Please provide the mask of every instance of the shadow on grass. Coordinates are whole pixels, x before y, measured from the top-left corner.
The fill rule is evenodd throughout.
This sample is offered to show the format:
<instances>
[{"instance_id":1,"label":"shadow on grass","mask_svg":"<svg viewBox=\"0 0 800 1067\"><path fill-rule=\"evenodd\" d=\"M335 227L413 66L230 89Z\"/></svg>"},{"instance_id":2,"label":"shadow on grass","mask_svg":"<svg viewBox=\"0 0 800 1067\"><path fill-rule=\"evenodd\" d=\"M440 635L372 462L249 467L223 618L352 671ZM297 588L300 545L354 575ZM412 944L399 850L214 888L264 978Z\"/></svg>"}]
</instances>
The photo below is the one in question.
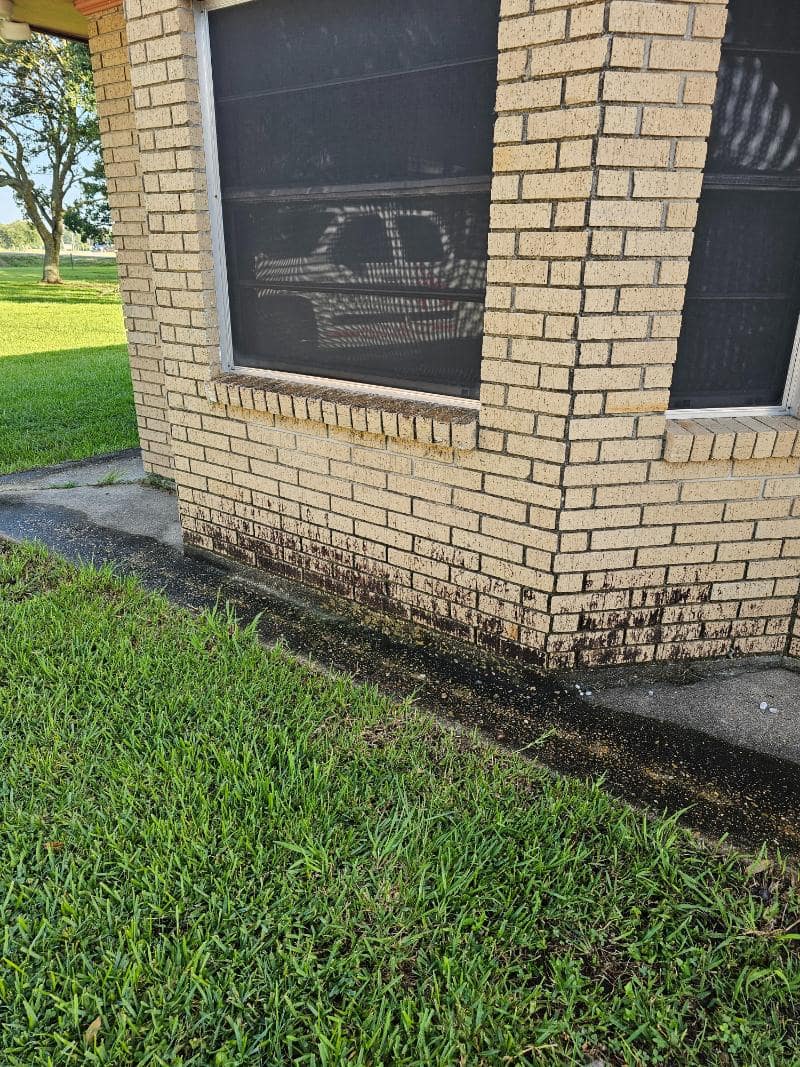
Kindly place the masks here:
<instances>
[{"instance_id":1,"label":"shadow on grass","mask_svg":"<svg viewBox=\"0 0 800 1067\"><path fill-rule=\"evenodd\" d=\"M63 287L41 284L41 291L31 292L31 283L17 286L7 285L2 286L2 301L17 304L46 304L61 303L68 304L85 303L92 304L101 303L118 304L119 295L116 283L99 281L97 283L71 282Z\"/></svg>"},{"instance_id":2,"label":"shadow on grass","mask_svg":"<svg viewBox=\"0 0 800 1067\"><path fill-rule=\"evenodd\" d=\"M0 261L0 302L17 304L40 303L54 303L119 302L118 278L115 269L109 266L75 269L74 273L69 270L62 273L62 283L53 285L42 282L37 271L31 269L5 268Z\"/></svg>"}]
</instances>

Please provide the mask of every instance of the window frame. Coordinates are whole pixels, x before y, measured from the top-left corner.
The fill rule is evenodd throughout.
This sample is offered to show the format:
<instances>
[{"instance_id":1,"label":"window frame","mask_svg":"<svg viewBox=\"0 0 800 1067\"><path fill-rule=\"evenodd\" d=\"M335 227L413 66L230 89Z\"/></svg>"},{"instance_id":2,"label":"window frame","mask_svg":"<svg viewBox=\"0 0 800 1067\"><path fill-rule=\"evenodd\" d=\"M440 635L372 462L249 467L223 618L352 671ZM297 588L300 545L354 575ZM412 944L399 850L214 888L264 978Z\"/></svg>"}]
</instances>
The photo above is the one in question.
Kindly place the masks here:
<instances>
[{"instance_id":1,"label":"window frame","mask_svg":"<svg viewBox=\"0 0 800 1067\"><path fill-rule=\"evenodd\" d=\"M352 390L373 395L473 410L480 410L480 399L337 378L329 378L322 375L258 368L236 364L234 358L225 238L223 219L209 22L208 12L252 2L254 0L194 0L194 18L198 68L199 96L210 223L210 232L219 339L219 359L221 372L282 381L302 386L317 385L322 388ZM490 257L487 250L487 269ZM484 300L483 313L487 310Z\"/></svg>"},{"instance_id":2,"label":"window frame","mask_svg":"<svg viewBox=\"0 0 800 1067\"><path fill-rule=\"evenodd\" d=\"M781 403L774 405L727 406L700 408L668 408L666 415L668 419L683 419L741 417L771 417L800 416L800 307L798 315ZM698 206L707 188L713 188L713 184L707 187L704 168L704 178L698 202ZM720 55L720 67L717 71L717 77L724 57ZM763 185L769 191L769 180ZM749 182L748 187L754 187ZM738 183L734 177L733 182Z\"/></svg>"}]
</instances>

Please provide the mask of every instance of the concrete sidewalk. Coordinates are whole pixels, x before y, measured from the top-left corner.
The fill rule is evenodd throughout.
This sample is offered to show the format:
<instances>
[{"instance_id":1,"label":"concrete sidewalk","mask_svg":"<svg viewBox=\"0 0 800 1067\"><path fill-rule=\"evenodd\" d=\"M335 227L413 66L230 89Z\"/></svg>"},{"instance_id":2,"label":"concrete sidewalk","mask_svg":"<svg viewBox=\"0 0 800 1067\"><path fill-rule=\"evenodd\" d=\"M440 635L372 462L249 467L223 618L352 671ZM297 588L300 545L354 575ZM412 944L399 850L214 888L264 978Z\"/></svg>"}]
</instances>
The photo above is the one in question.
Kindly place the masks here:
<instances>
[{"instance_id":1,"label":"concrete sidewalk","mask_svg":"<svg viewBox=\"0 0 800 1067\"><path fill-rule=\"evenodd\" d=\"M47 508L65 508L80 514L99 526L125 533L152 538L161 544L178 549L183 545L175 495L158 488L146 479L139 450L132 449L83 461L69 462L0 477L0 498L26 504L38 511Z\"/></svg>"},{"instance_id":2,"label":"concrete sidewalk","mask_svg":"<svg viewBox=\"0 0 800 1067\"><path fill-rule=\"evenodd\" d=\"M657 809L677 810L690 806L686 821L711 834L727 833L752 845L766 839L800 853L800 675L797 664L775 658L614 669L554 677L515 662L497 660L469 647L412 626L369 616L350 604L264 574L244 574L213 561L183 556L175 496L145 479L138 454L131 452L0 478L0 535L39 541L71 560L114 564L120 572L136 574L148 588L160 590L179 605L198 610L228 599L245 621L261 614L259 629L265 642L279 641L325 668L345 671L400 698L413 694L418 702L450 722L479 729L501 744L526 750L552 769L582 775L604 775L610 791Z\"/></svg>"}]
</instances>

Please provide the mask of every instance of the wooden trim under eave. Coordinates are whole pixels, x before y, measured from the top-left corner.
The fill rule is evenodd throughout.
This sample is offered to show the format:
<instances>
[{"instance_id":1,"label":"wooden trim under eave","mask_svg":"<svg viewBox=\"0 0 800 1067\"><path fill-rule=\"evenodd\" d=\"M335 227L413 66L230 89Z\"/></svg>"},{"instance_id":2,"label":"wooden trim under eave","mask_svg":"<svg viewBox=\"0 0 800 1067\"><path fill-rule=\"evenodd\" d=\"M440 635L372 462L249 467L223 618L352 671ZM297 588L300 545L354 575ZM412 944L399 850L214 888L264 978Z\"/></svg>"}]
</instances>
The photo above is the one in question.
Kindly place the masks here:
<instances>
[{"instance_id":1,"label":"wooden trim under eave","mask_svg":"<svg viewBox=\"0 0 800 1067\"><path fill-rule=\"evenodd\" d=\"M93 18L99 15L122 7L122 0L73 0L73 5L78 12L88 18Z\"/></svg>"}]
</instances>

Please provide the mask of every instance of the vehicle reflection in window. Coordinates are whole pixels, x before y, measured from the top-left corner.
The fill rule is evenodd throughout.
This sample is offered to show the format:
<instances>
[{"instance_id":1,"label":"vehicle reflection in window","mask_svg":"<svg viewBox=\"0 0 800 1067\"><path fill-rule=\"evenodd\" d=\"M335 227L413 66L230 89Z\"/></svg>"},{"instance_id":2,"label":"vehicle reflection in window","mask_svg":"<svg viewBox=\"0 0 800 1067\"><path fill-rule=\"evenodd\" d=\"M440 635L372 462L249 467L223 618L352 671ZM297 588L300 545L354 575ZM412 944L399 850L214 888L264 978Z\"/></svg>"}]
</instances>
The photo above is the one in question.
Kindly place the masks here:
<instances>
[{"instance_id":1,"label":"vehicle reflection in window","mask_svg":"<svg viewBox=\"0 0 800 1067\"><path fill-rule=\"evenodd\" d=\"M487 227L467 206L438 210L391 200L327 205L323 209L273 204L252 209L251 260L240 265L240 277L249 275L252 281L240 285L240 307L232 308L243 347L242 362L269 361L270 367L391 384L414 383L463 395L476 395L478 384L485 284L485 258L465 258L463 253L486 242Z\"/></svg>"},{"instance_id":2,"label":"vehicle reflection in window","mask_svg":"<svg viewBox=\"0 0 800 1067\"><path fill-rule=\"evenodd\" d=\"M231 321L232 365L312 374L470 397L478 396L497 76L497 34L500 0L257 0L216 6L208 15L225 253Z\"/></svg>"},{"instance_id":3,"label":"vehicle reflection in window","mask_svg":"<svg viewBox=\"0 0 800 1067\"><path fill-rule=\"evenodd\" d=\"M362 274L369 263L391 264L393 260L392 248L388 239L383 219L374 214L360 214L346 219L335 240L332 258L333 263L337 263L356 274Z\"/></svg>"},{"instance_id":4,"label":"vehicle reflection in window","mask_svg":"<svg viewBox=\"0 0 800 1067\"><path fill-rule=\"evenodd\" d=\"M438 262L445 258L445 253L441 229L432 216L418 215L401 215L397 217L396 222L402 245L405 260L410 263L425 262Z\"/></svg>"}]
</instances>

